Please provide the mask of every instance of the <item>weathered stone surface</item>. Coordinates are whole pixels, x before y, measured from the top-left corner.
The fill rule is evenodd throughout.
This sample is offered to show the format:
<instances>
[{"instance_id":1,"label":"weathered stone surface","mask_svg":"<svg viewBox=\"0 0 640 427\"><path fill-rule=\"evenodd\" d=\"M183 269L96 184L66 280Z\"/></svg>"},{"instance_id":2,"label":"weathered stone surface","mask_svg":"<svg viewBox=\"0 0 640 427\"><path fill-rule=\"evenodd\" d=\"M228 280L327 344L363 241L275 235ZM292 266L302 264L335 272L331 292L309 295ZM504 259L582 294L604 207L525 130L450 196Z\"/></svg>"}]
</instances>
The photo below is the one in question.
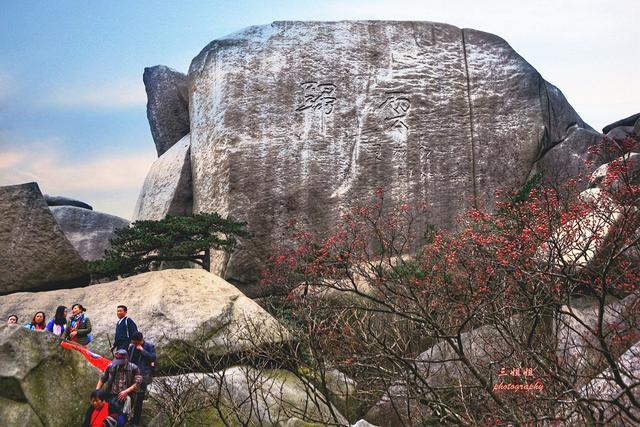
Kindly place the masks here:
<instances>
[{"instance_id":1,"label":"weathered stone surface","mask_svg":"<svg viewBox=\"0 0 640 427\"><path fill-rule=\"evenodd\" d=\"M158 156L160 156L179 140L189 133L189 106L186 79L186 75L163 65L153 66L144 69L143 80L148 99L147 108L147 115Z\"/></svg>"},{"instance_id":2,"label":"weathered stone surface","mask_svg":"<svg viewBox=\"0 0 640 427\"><path fill-rule=\"evenodd\" d=\"M54 206L50 208L55 219L69 241L84 260L96 260L102 258L105 252L110 246L109 240L113 237L116 230L121 228L128 227L129 223L127 220L116 216L72 206Z\"/></svg>"},{"instance_id":3,"label":"weathered stone surface","mask_svg":"<svg viewBox=\"0 0 640 427\"><path fill-rule=\"evenodd\" d=\"M638 113L617 121L604 127L602 131L605 134L607 134L615 128L618 127L625 127L629 126L633 127L637 123L640 118L640 113Z\"/></svg>"},{"instance_id":4,"label":"weathered stone surface","mask_svg":"<svg viewBox=\"0 0 640 427\"><path fill-rule=\"evenodd\" d=\"M616 192L619 190L620 182L625 182L637 184L638 180L640 180L640 153L628 153L613 161L618 165L624 166L625 170L623 175L612 180L603 182L609 192ZM589 181L590 186L600 186L610 170L610 163L606 163L595 170L591 175Z\"/></svg>"},{"instance_id":5,"label":"weathered stone surface","mask_svg":"<svg viewBox=\"0 0 640 427\"><path fill-rule=\"evenodd\" d=\"M567 180L581 176L584 178L588 177L591 173L605 161L603 157L587 153L588 149L600 141L604 136L592 130L580 128L575 126L570 128L570 132L567 137L544 154L542 158L534 163L530 173L530 178L537 173L542 173L542 183L548 185L556 185L566 183ZM584 180L582 186L578 188L581 190L585 189L587 185Z\"/></svg>"},{"instance_id":6,"label":"weathered stone surface","mask_svg":"<svg viewBox=\"0 0 640 427\"><path fill-rule=\"evenodd\" d=\"M559 364L563 377L573 381L579 387L583 385L605 366L597 336L591 331L596 331L598 326L598 303L593 298L573 299L571 307L563 306L553 319L552 326L555 339ZM486 325L460 335L461 345L466 359L484 379L495 378L496 361L506 365L520 345L526 346L528 329L527 324L512 317L507 325ZM443 340L416 357L415 365L419 379L412 379L427 390L457 387L480 386L479 390L465 389L465 398L474 401L488 399L481 384L451 345ZM420 403L419 399L428 400L429 396L423 393L419 396L412 395L405 383L398 380L366 414L365 419L371 423L383 425L420 425L421 419L429 419L433 409ZM623 336L638 322L630 317L639 311L638 295L631 295L623 299L606 304L603 314L603 335L609 346L613 337L612 330L615 326ZM512 333L521 339L515 342L507 337Z\"/></svg>"},{"instance_id":7,"label":"weathered stone surface","mask_svg":"<svg viewBox=\"0 0 640 427\"><path fill-rule=\"evenodd\" d=\"M0 425L14 427L55 426L64 427L81 425L84 414L88 406L88 395L95 386L100 372L85 360L78 352L63 349L59 344L60 340L51 334L28 330L18 325L2 325L0 327Z\"/></svg>"},{"instance_id":8,"label":"weathered stone surface","mask_svg":"<svg viewBox=\"0 0 640 427\"><path fill-rule=\"evenodd\" d=\"M192 211L192 187L190 153L190 135L188 134L159 157L153 164L146 178L137 202L132 221L143 220L161 220L167 215L189 215Z\"/></svg>"},{"instance_id":9,"label":"weathered stone surface","mask_svg":"<svg viewBox=\"0 0 640 427\"><path fill-rule=\"evenodd\" d=\"M53 196L45 194L44 197L46 202L48 206L73 206L90 210L93 210L92 206L84 202L71 198L63 196Z\"/></svg>"},{"instance_id":10,"label":"weathered stone surface","mask_svg":"<svg viewBox=\"0 0 640 427\"><path fill-rule=\"evenodd\" d=\"M540 247L537 255L542 260L549 259L554 262L557 268L567 272L576 272L590 265L596 257L604 249L613 229L615 231L614 225L627 215L630 208L622 207L605 192L599 188L591 188L581 192L579 198L585 203L588 210L582 217L567 222L554 231L545 244Z\"/></svg>"},{"instance_id":11,"label":"weathered stone surface","mask_svg":"<svg viewBox=\"0 0 640 427\"><path fill-rule=\"evenodd\" d=\"M627 426L636 424L634 420L640 419L640 409L637 404L633 404L617 382L610 367L595 378L580 391L581 396L589 401L589 405L604 425L619 426ZM636 343L616 361L620 377L626 386L636 402L640 401L640 350L640 343ZM623 408L630 412L631 416L629 416Z\"/></svg>"},{"instance_id":12,"label":"weathered stone surface","mask_svg":"<svg viewBox=\"0 0 640 427\"><path fill-rule=\"evenodd\" d=\"M88 283L88 274L84 262L67 239L55 220L36 182L17 185L0 187L0 294L21 291L57 288L82 285Z\"/></svg>"},{"instance_id":13,"label":"weathered stone surface","mask_svg":"<svg viewBox=\"0 0 640 427\"><path fill-rule=\"evenodd\" d=\"M211 410L218 400L223 413L230 413L230 419L236 420L239 425L284 426L293 421L300 420L306 425L312 424L327 425L349 425L348 421L333 407L326 403L326 397L322 396L314 387L289 371L281 370L260 370L245 366L238 366L211 374L195 373L171 377L157 378L149 393L156 399L165 402L170 395L185 407L189 407L191 412L211 412L208 425L213 424L219 414Z\"/></svg>"},{"instance_id":14,"label":"weathered stone surface","mask_svg":"<svg viewBox=\"0 0 640 427\"><path fill-rule=\"evenodd\" d=\"M184 269L145 273L116 281L88 286L83 288L34 293L17 293L0 297L0 304L7 313L15 313L21 318L29 318L38 310L43 310L50 318L59 304L69 306L79 301L87 310L86 315L91 319L93 340L89 345L92 350L103 355L110 354L107 334L112 339L117 318L115 314L117 304L124 304L129 307L129 314L146 338L157 345L160 366L171 367L170 363L163 359L168 353L178 362L182 356L191 357L190 350L193 346L215 355L225 355L252 349L252 344L259 345L278 342L289 337L278 322L253 301L246 297L237 289L220 278L204 270Z\"/></svg>"},{"instance_id":15,"label":"weathered stone surface","mask_svg":"<svg viewBox=\"0 0 640 427\"><path fill-rule=\"evenodd\" d=\"M556 331L558 343L558 359L564 361L562 366L568 378L574 377L578 385L584 384L604 367L605 360L602 354L602 347L597 337L593 332L598 330L599 313L598 301L591 298L573 301L571 307L563 306L556 319ZM620 300L609 302L605 307L603 312L602 335L609 346L614 336L612 332L615 328L622 337L632 331L637 323L637 313L640 313L640 304L638 295L632 294Z\"/></svg>"},{"instance_id":16,"label":"weathered stone surface","mask_svg":"<svg viewBox=\"0 0 640 427\"><path fill-rule=\"evenodd\" d=\"M261 263L284 232L290 217L306 219L314 231L327 231L346 207L369 202L376 187L385 187L388 203L429 203L431 216L419 219L418 229L428 223L452 227L455 216L476 203L492 207L495 188L519 186L524 183L535 160L564 138L572 124L590 130L556 88L549 84L503 40L491 34L430 22L281 22L250 28L211 43L192 61L189 72L191 120L191 155L194 185L194 212L215 211L248 221L256 236L245 243L224 263L224 276L253 296L262 290L248 286L255 281Z\"/></svg>"}]
</instances>

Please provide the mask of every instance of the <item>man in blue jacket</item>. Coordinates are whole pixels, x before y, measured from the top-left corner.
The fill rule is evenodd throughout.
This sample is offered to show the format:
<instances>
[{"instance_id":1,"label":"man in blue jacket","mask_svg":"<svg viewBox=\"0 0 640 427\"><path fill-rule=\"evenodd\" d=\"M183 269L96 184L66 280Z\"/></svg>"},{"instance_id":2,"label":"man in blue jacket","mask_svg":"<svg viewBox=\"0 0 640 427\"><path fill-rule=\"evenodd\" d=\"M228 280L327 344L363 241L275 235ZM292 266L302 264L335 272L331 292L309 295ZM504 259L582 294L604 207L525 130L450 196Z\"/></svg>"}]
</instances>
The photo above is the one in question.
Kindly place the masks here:
<instances>
[{"instance_id":1,"label":"man in blue jacket","mask_svg":"<svg viewBox=\"0 0 640 427\"><path fill-rule=\"evenodd\" d=\"M137 330L137 326L134 321L127 316L127 307L123 305L117 305L117 313L118 321L115 330L115 338L112 350L122 349L127 350L133 335Z\"/></svg>"},{"instance_id":2,"label":"man in blue jacket","mask_svg":"<svg viewBox=\"0 0 640 427\"><path fill-rule=\"evenodd\" d=\"M139 425L142 409L143 402L147 386L152 382L155 368L156 356L155 346L151 343L144 340L141 332L137 331L131 335L131 343L128 348L129 360L133 363L138 366L143 378L142 386L137 390L134 403L132 423L135 426Z\"/></svg>"}]
</instances>

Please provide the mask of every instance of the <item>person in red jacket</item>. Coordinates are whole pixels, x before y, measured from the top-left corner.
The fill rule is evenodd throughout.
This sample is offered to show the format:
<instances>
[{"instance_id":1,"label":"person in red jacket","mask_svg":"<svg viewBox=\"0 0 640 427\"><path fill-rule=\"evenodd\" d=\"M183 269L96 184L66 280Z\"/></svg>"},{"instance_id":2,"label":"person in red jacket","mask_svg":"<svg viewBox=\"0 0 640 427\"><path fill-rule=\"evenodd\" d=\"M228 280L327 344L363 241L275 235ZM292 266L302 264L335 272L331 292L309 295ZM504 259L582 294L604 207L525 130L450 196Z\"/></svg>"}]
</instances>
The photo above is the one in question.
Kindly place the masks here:
<instances>
[{"instance_id":1,"label":"person in red jacket","mask_svg":"<svg viewBox=\"0 0 640 427\"><path fill-rule=\"evenodd\" d=\"M94 390L90 396L91 405L87 411L83 422L82 427L115 427L120 425L117 421L119 414L118 409L107 401L107 393L101 390Z\"/></svg>"}]
</instances>

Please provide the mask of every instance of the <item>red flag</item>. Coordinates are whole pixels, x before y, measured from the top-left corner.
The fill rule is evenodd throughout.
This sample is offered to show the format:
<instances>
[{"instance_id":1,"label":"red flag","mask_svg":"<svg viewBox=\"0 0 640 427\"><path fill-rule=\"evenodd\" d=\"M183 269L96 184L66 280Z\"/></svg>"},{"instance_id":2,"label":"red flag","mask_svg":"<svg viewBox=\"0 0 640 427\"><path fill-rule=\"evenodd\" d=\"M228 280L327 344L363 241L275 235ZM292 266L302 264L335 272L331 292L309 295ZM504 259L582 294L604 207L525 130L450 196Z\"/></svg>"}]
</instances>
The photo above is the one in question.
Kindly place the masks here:
<instances>
[{"instance_id":1,"label":"red flag","mask_svg":"<svg viewBox=\"0 0 640 427\"><path fill-rule=\"evenodd\" d=\"M95 353L91 352L82 346L81 345L66 341L63 341L60 343L63 348L70 349L74 349L80 352L92 365L96 367L102 371L105 371L111 362L112 361Z\"/></svg>"}]
</instances>

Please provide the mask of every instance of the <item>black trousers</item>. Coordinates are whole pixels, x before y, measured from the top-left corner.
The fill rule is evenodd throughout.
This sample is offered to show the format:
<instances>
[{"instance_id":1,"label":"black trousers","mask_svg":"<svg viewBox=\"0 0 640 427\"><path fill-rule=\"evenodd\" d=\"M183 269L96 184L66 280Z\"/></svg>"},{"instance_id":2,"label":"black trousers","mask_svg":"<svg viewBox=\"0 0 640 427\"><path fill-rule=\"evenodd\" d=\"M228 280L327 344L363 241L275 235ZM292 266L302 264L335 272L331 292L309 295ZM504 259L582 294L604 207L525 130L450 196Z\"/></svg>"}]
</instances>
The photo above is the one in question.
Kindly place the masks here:
<instances>
[{"instance_id":1,"label":"black trousers","mask_svg":"<svg viewBox=\"0 0 640 427\"><path fill-rule=\"evenodd\" d=\"M146 386L142 386L142 387L139 391L135 392L135 396L132 396L132 399L134 399L133 416L131 422L134 425L139 425L140 420L142 411L143 401L145 396L146 390Z\"/></svg>"}]
</instances>

